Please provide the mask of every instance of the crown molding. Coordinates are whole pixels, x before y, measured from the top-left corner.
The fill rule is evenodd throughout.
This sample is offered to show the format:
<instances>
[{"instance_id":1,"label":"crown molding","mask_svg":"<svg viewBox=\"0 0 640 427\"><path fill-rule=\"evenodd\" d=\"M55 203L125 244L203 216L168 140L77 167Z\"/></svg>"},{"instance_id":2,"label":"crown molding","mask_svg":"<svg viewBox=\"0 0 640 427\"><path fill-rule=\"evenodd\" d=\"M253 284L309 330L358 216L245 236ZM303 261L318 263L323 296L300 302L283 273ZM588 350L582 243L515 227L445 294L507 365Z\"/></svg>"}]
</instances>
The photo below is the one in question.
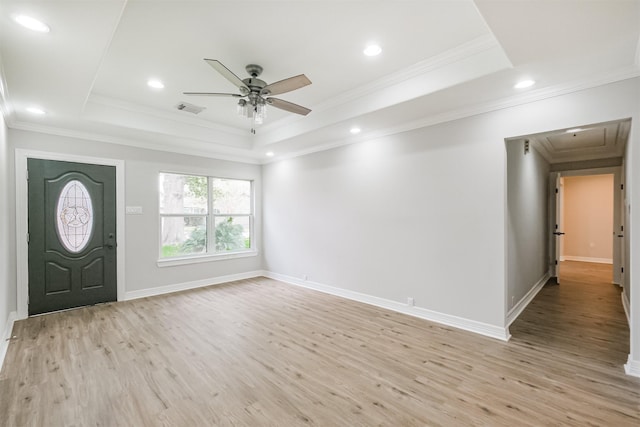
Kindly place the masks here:
<instances>
[{"instance_id":1,"label":"crown molding","mask_svg":"<svg viewBox=\"0 0 640 427\"><path fill-rule=\"evenodd\" d=\"M7 126L12 129L34 132L78 139L82 139L136 148L204 157L235 162L251 164L261 164L262 160L260 155L248 150L242 152L238 149L216 145L214 150L204 142L184 139L176 139L174 143L164 143L159 140L149 141L138 139L120 137L94 132L88 132L65 128L42 125L26 122L14 122ZM150 135L150 132L140 131ZM226 152L222 150L226 148Z\"/></svg>"},{"instance_id":2,"label":"crown molding","mask_svg":"<svg viewBox=\"0 0 640 427\"><path fill-rule=\"evenodd\" d=\"M2 57L0 55L0 112L3 116L6 124L8 126L15 121L15 116L13 107L9 101L8 92L8 88L5 77L5 74Z\"/></svg>"},{"instance_id":3,"label":"crown molding","mask_svg":"<svg viewBox=\"0 0 640 427\"><path fill-rule=\"evenodd\" d=\"M621 69L589 78L541 89L527 93L504 98L470 107L462 108L389 127L361 134L356 137L351 136L338 140L332 140L317 145L311 148L288 153L265 163L271 163L277 161L306 155L360 142L384 137L461 119L495 111L585 90L596 87L629 79L640 77L640 70L633 67L626 67Z\"/></svg>"},{"instance_id":4,"label":"crown molding","mask_svg":"<svg viewBox=\"0 0 640 427\"><path fill-rule=\"evenodd\" d=\"M476 55L495 48L503 49L492 34L488 34L479 37L396 72L385 76L379 79L352 89L330 99L313 106L313 111L317 113L335 108L357 100L363 97L377 93L384 89L401 83ZM300 117L290 116L262 127L263 133L267 133L285 125L289 125L300 120Z\"/></svg>"}]
</instances>

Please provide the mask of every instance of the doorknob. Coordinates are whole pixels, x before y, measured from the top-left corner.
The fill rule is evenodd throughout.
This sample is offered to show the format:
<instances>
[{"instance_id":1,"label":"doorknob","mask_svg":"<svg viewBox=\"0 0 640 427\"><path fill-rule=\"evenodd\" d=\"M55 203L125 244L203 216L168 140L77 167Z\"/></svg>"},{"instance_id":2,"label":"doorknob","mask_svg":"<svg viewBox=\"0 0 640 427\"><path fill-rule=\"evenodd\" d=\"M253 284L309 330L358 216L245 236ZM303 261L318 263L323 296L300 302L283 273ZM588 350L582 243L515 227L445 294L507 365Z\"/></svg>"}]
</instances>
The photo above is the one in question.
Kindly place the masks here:
<instances>
[{"instance_id":1,"label":"doorknob","mask_svg":"<svg viewBox=\"0 0 640 427\"><path fill-rule=\"evenodd\" d=\"M114 249L117 245L115 241L115 238L113 233L108 234L108 238L105 245L108 249Z\"/></svg>"}]
</instances>

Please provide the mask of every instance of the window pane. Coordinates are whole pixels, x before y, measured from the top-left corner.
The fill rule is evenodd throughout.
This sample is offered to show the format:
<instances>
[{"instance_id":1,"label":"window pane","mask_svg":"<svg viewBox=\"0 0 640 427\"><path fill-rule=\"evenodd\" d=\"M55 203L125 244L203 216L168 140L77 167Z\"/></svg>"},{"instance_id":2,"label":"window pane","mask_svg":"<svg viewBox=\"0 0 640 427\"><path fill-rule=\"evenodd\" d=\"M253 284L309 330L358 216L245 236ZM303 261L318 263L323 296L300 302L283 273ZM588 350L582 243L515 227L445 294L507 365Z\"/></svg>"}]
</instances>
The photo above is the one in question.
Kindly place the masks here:
<instances>
[{"instance_id":1,"label":"window pane","mask_svg":"<svg viewBox=\"0 0 640 427\"><path fill-rule=\"evenodd\" d=\"M161 173L159 179L160 212L170 214L207 214L207 178L200 176L184 175Z\"/></svg>"},{"instance_id":2,"label":"window pane","mask_svg":"<svg viewBox=\"0 0 640 427\"><path fill-rule=\"evenodd\" d=\"M161 234L161 246L162 248L161 257L168 257L181 256L191 254L205 253L207 245L206 242L207 236L206 217L161 217Z\"/></svg>"},{"instance_id":3,"label":"window pane","mask_svg":"<svg viewBox=\"0 0 640 427\"><path fill-rule=\"evenodd\" d=\"M217 179L216 177L213 182L214 213L221 214L251 214L251 182L243 180Z\"/></svg>"},{"instance_id":4,"label":"window pane","mask_svg":"<svg viewBox=\"0 0 640 427\"><path fill-rule=\"evenodd\" d=\"M93 204L87 188L78 180L72 180L65 185L60 194L58 199L56 211L56 219L58 235L60 241L67 250L73 253L77 253L81 251L85 248L89 241L93 231Z\"/></svg>"},{"instance_id":5,"label":"window pane","mask_svg":"<svg viewBox=\"0 0 640 427\"><path fill-rule=\"evenodd\" d=\"M251 248L250 231L250 220L248 216L228 216L224 217L215 217L215 231L216 251L219 252L246 250Z\"/></svg>"}]
</instances>

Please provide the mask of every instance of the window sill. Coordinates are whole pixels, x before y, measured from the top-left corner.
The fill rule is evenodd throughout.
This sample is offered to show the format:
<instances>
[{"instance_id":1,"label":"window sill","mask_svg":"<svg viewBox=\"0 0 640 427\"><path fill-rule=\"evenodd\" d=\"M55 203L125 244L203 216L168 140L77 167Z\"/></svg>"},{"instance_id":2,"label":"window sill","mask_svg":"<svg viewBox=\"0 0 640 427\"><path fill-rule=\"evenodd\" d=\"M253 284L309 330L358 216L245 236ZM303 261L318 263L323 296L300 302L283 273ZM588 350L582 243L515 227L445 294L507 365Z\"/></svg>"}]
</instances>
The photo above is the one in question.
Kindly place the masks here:
<instances>
[{"instance_id":1,"label":"window sill","mask_svg":"<svg viewBox=\"0 0 640 427\"><path fill-rule=\"evenodd\" d=\"M251 251L246 251L229 253L200 255L185 257L181 257L160 259L156 262L158 267L167 267L192 264L198 263L218 261L258 256L258 251L253 250Z\"/></svg>"}]
</instances>

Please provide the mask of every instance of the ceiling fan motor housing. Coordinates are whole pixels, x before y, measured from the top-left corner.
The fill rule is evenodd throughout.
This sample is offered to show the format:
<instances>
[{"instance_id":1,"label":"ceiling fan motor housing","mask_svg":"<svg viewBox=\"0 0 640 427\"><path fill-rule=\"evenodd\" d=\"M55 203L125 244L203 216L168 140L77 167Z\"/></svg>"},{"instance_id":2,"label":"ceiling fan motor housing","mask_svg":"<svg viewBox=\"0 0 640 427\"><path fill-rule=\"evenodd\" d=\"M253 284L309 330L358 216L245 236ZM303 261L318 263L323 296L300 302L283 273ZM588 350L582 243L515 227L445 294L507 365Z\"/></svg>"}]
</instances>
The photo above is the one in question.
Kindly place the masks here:
<instances>
[{"instance_id":1,"label":"ceiling fan motor housing","mask_svg":"<svg viewBox=\"0 0 640 427\"><path fill-rule=\"evenodd\" d=\"M253 77L258 77L262 73L263 69L260 65L254 64L250 64L245 67L245 68L248 74Z\"/></svg>"}]
</instances>

